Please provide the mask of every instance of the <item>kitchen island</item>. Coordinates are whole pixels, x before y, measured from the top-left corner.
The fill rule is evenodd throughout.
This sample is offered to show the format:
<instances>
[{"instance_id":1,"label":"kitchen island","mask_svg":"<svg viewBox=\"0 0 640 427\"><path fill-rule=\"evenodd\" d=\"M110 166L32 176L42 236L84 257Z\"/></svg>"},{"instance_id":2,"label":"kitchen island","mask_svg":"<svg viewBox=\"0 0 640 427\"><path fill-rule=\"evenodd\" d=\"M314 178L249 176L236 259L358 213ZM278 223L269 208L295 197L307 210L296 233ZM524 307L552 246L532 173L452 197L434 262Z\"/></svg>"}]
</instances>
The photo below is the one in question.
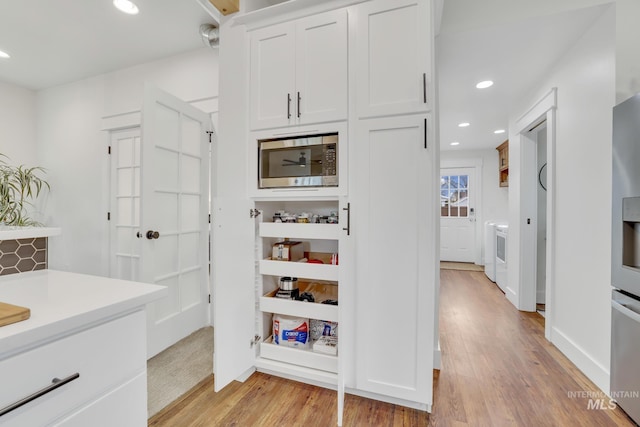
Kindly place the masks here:
<instances>
[{"instance_id":1,"label":"kitchen island","mask_svg":"<svg viewBox=\"0 0 640 427\"><path fill-rule=\"evenodd\" d=\"M44 425L87 426L141 426L147 424L146 385L146 320L145 305L166 295L167 289L160 286L52 270L43 270L0 276L0 302L30 308L30 319L0 327L0 423L4 426ZM28 399L42 391L41 397ZM18 405L23 399L29 402Z\"/></svg>"}]
</instances>

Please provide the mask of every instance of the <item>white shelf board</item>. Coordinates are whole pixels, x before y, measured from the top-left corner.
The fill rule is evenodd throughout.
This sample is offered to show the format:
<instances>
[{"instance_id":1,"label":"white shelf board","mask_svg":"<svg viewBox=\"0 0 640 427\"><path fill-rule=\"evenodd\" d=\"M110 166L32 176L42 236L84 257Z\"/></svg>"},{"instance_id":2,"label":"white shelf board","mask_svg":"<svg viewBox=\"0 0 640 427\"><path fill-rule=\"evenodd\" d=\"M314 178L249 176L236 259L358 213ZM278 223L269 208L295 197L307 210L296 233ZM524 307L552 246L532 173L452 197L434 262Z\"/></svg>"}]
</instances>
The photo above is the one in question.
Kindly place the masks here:
<instances>
[{"instance_id":1,"label":"white shelf board","mask_svg":"<svg viewBox=\"0 0 640 427\"><path fill-rule=\"evenodd\" d=\"M263 312L275 313L306 318L337 322L338 320L338 306L329 304L313 303L279 298L263 296L260 299L260 310Z\"/></svg>"},{"instance_id":2,"label":"white shelf board","mask_svg":"<svg viewBox=\"0 0 640 427\"><path fill-rule=\"evenodd\" d=\"M278 238L289 237L293 237L297 239L311 239L338 240L340 236L340 226L337 224L316 224L294 223L284 223L264 222L259 225L259 233L260 237L274 237Z\"/></svg>"},{"instance_id":3,"label":"white shelf board","mask_svg":"<svg viewBox=\"0 0 640 427\"><path fill-rule=\"evenodd\" d=\"M255 361L256 369L260 372L310 384L316 386L334 389L337 385L338 381L337 374L304 367L259 357Z\"/></svg>"},{"instance_id":4,"label":"white shelf board","mask_svg":"<svg viewBox=\"0 0 640 427\"><path fill-rule=\"evenodd\" d=\"M260 349L260 357L299 366L310 368L316 370L337 374L338 368L338 357L315 352L310 349L300 349L277 345L271 342L262 342Z\"/></svg>"},{"instance_id":5,"label":"white shelf board","mask_svg":"<svg viewBox=\"0 0 640 427\"><path fill-rule=\"evenodd\" d=\"M334 281L339 281L339 265L281 261L267 259L259 261L259 273L263 275L284 276L321 280Z\"/></svg>"}]
</instances>

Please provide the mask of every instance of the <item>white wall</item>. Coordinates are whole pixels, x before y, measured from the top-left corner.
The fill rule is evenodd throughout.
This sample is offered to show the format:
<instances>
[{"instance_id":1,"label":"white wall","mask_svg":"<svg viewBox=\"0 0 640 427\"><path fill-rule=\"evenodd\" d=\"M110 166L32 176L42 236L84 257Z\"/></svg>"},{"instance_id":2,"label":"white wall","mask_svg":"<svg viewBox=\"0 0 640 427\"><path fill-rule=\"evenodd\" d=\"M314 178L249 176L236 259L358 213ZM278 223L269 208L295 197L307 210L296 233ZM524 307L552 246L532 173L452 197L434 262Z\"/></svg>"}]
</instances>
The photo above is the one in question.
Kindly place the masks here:
<instances>
[{"instance_id":1,"label":"white wall","mask_svg":"<svg viewBox=\"0 0 640 427\"><path fill-rule=\"evenodd\" d=\"M185 101L193 101L218 97L218 63L217 50L203 48L188 53L144 64L38 92L37 97L38 130L37 135L38 158L48 170L48 177L52 187L45 218L47 224L62 227L62 236L50 238L49 263L51 268L108 276L108 224L106 215L109 208L108 132L101 131L102 117L141 110L144 83L149 82Z\"/></svg>"},{"instance_id":2,"label":"white wall","mask_svg":"<svg viewBox=\"0 0 640 427\"><path fill-rule=\"evenodd\" d=\"M481 209L477 211L476 218L476 237L477 249L481 254L481 258L484 263L484 222L488 220L495 220L506 221L508 218L508 188L499 186L499 165L498 152L494 149L488 149L486 150L451 150L441 151L440 156L441 165L451 165L462 164L469 161L477 162L481 164L481 180L482 184L481 193Z\"/></svg>"},{"instance_id":3,"label":"white wall","mask_svg":"<svg viewBox=\"0 0 640 427\"><path fill-rule=\"evenodd\" d=\"M545 80L536 85L530 96L523 99L520 107L513 110L510 120L510 129L515 129L516 120L553 87L557 87L556 138L555 144L556 166L555 209L556 250L553 299L551 340L593 381L603 390L608 390L610 327L610 246L612 108L615 102L615 8L610 7L548 73ZM509 283L517 290L522 277L519 253L521 230L513 224L525 227L523 218L527 214L520 211L520 197L525 197L517 192L521 179L518 168L511 168L510 207ZM519 136L511 134L510 139L510 165L522 165Z\"/></svg>"},{"instance_id":4,"label":"white wall","mask_svg":"<svg viewBox=\"0 0 640 427\"><path fill-rule=\"evenodd\" d=\"M6 83L0 82L0 152L11 159L3 159L9 163L17 165L22 164L33 166L37 165L36 146L36 92Z\"/></svg>"}]
</instances>

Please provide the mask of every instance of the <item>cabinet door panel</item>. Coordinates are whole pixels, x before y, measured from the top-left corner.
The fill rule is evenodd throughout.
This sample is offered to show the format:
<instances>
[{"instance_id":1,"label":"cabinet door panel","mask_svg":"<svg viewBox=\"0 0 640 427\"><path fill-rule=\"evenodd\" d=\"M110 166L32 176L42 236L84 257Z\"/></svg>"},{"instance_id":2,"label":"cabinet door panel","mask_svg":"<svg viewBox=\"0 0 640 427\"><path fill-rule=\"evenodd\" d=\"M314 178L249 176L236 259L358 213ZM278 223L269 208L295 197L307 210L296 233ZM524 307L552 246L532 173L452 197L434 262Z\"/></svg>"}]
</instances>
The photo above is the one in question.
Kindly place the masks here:
<instances>
[{"instance_id":1,"label":"cabinet door panel","mask_svg":"<svg viewBox=\"0 0 640 427\"><path fill-rule=\"evenodd\" d=\"M346 10L338 10L298 21L296 25L296 97L300 93L300 103L296 100L297 114L301 124L347 119L347 19Z\"/></svg>"},{"instance_id":2,"label":"cabinet door panel","mask_svg":"<svg viewBox=\"0 0 640 427\"><path fill-rule=\"evenodd\" d=\"M357 46L356 50L358 73L358 117L369 117L427 111L429 107L431 75L431 26L429 0L379 0L361 4L357 9Z\"/></svg>"},{"instance_id":3,"label":"cabinet door panel","mask_svg":"<svg viewBox=\"0 0 640 427\"><path fill-rule=\"evenodd\" d=\"M432 158L424 143L425 131L423 117L400 117L361 122L355 149L355 198L352 204L356 259L356 279L357 285L356 387L362 390L425 404L431 404L433 324L433 284L427 273L433 269L433 251L429 251L429 245L436 241L434 231L427 228L434 215L429 214L429 206L436 206L429 198L434 194L429 189L434 180L430 179L433 172Z\"/></svg>"},{"instance_id":4,"label":"cabinet door panel","mask_svg":"<svg viewBox=\"0 0 640 427\"><path fill-rule=\"evenodd\" d=\"M257 30L251 34L251 78L251 127L255 129L285 126L294 122L295 114L295 87L294 34L295 26L288 23ZM289 102L288 97L292 98Z\"/></svg>"}]
</instances>

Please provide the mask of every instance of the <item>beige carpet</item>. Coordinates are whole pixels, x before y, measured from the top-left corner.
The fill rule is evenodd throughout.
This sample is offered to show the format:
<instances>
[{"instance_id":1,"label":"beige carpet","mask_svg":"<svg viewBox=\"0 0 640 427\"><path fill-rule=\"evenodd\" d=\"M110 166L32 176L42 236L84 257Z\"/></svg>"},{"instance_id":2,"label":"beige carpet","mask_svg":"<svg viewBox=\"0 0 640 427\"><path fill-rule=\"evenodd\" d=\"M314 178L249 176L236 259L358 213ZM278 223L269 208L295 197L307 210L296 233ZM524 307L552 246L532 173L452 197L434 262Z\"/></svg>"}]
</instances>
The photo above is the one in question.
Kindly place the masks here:
<instances>
[{"instance_id":1,"label":"beige carpet","mask_svg":"<svg viewBox=\"0 0 640 427\"><path fill-rule=\"evenodd\" d=\"M440 261L440 268L443 269L454 270L475 271L484 272L484 267L480 265L472 264L474 263L468 263L450 262Z\"/></svg>"},{"instance_id":2,"label":"beige carpet","mask_svg":"<svg viewBox=\"0 0 640 427\"><path fill-rule=\"evenodd\" d=\"M197 331L147 361L148 417L152 416L179 397L188 391L213 372L213 327L206 327Z\"/></svg>"}]
</instances>

